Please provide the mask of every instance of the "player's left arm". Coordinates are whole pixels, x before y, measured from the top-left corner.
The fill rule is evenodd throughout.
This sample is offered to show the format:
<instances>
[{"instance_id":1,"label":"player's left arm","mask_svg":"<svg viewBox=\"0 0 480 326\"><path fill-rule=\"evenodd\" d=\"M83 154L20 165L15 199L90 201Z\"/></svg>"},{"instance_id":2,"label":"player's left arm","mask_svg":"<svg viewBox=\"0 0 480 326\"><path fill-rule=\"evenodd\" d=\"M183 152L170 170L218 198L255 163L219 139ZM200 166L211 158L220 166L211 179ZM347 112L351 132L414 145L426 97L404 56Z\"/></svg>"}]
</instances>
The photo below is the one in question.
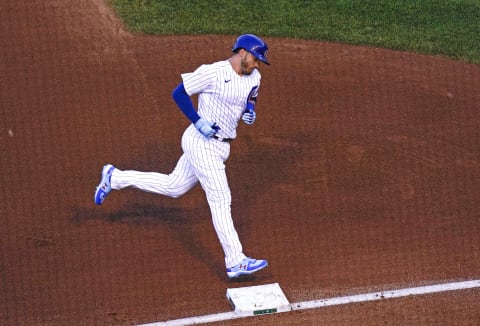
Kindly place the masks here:
<instances>
[{"instance_id":1,"label":"player's left arm","mask_svg":"<svg viewBox=\"0 0 480 326\"><path fill-rule=\"evenodd\" d=\"M257 85L252 88L247 98L246 104L246 108L243 114L242 115L242 119L246 124L251 125L255 122L256 118L256 114L255 107L258 95L258 90L259 86Z\"/></svg>"}]
</instances>

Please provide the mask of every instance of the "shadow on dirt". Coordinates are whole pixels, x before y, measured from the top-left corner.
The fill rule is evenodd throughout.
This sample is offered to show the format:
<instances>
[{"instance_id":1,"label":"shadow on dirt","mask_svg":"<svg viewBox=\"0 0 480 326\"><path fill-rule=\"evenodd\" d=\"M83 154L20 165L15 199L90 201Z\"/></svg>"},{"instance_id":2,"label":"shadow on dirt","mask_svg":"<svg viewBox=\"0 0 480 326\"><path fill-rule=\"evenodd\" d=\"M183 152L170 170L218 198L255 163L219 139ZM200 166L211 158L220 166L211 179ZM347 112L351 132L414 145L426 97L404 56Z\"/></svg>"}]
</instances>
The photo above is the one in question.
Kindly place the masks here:
<instances>
[{"instance_id":1,"label":"shadow on dirt","mask_svg":"<svg viewBox=\"0 0 480 326\"><path fill-rule=\"evenodd\" d=\"M167 228L169 234L173 235L187 253L209 267L220 280L226 280L225 268L222 263L224 261L213 255L211 249L204 246L201 241L198 227L201 220L194 216L199 212L196 210L188 210L171 207L162 207L150 205L134 205L130 204L117 211L113 212L106 212L98 209L77 207L73 209L73 213L70 221L75 225L80 226L90 221L102 221L108 223L119 224L126 224L131 226L151 229L156 227Z\"/></svg>"}]
</instances>

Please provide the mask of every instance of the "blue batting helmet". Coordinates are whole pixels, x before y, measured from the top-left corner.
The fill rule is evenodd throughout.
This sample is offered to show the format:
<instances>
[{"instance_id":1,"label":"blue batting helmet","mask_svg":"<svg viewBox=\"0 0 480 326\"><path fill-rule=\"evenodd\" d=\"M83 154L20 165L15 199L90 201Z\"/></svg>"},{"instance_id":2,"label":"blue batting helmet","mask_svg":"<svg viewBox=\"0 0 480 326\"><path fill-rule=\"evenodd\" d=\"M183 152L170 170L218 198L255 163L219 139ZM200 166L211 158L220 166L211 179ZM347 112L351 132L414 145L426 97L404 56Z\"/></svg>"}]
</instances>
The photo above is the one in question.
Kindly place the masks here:
<instances>
[{"instance_id":1,"label":"blue batting helmet","mask_svg":"<svg viewBox=\"0 0 480 326\"><path fill-rule=\"evenodd\" d=\"M270 64L266 56L268 51L268 47L266 43L261 39L257 36L252 34L243 34L238 37L235 43L232 48L233 53L237 51L237 50L242 48L251 53L258 59L268 65Z\"/></svg>"}]
</instances>

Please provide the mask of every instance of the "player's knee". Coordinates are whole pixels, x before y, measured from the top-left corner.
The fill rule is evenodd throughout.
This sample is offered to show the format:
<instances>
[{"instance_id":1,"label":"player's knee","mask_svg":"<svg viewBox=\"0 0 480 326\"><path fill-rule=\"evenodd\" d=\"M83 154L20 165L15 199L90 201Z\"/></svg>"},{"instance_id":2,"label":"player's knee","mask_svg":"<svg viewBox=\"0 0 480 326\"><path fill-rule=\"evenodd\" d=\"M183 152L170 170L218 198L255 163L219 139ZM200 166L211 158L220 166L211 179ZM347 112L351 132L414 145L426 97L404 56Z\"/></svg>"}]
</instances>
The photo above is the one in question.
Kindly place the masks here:
<instances>
[{"instance_id":1,"label":"player's knee","mask_svg":"<svg viewBox=\"0 0 480 326\"><path fill-rule=\"evenodd\" d=\"M195 184L194 182L184 182L184 180L179 180L175 178L170 178L167 188L167 195L172 198L178 198L182 196L188 192Z\"/></svg>"},{"instance_id":2,"label":"player's knee","mask_svg":"<svg viewBox=\"0 0 480 326\"><path fill-rule=\"evenodd\" d=\"M172 198L176 199L184 195L187 191L186 189L179 187L170 186L165 189L164 194L169 197Z\"/></svg>"},{"instance_id":3,"label":"player's knee","mask_svg":"<svg viewBox=\"0 0 480 326\"><path fill-rule=\"evenodd\" d=\"M169 197L176 199L181 197L187 192L170 192L169 195Z\"/></svg>"}]
</instances>

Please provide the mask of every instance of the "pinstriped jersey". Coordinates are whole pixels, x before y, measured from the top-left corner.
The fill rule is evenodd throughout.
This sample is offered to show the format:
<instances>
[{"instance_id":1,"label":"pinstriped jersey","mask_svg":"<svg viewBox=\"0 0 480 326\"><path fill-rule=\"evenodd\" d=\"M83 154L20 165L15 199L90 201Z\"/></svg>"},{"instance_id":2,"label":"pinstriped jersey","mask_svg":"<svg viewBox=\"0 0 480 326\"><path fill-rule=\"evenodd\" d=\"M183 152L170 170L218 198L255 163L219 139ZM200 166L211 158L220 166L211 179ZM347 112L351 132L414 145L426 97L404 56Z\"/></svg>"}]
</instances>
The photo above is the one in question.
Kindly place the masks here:
<instances>
[{"instance_id":1,"label":"pinstriped jersey","mask_svg":"<svg viewBox=\"0 0 480 326\"><path fill-rule=\"evenodd\" d=\"M181 75L186 92L190 96L198 94L198 113L200 117L208 121L216 123L221 128L217 135L224 138L235 138L238 123L246 107L247 98L253 88L257 86L256 93L260 85L261 73L255 68L250 75L239 75L233 68L228 60L208 64L201 65L194 72L186 73Z\"/></svg>"}]
</instances>

